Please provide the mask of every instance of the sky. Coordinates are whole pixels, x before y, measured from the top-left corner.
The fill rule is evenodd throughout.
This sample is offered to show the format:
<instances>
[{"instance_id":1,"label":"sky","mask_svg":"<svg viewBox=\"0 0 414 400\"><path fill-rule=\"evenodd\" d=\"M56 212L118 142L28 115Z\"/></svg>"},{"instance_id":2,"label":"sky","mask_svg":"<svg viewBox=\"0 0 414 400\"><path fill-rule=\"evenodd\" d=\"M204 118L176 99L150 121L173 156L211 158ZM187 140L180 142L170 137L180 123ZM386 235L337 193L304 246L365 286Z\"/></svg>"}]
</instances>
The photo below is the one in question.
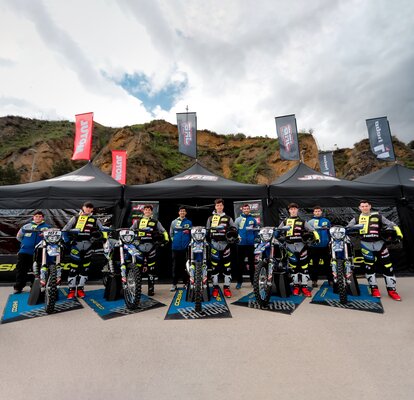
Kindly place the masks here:
<instances>
[{"instance_id":1,"label":"sky","mask_svg":"<svg viewBox=\"0 0 414 400\"><path fill-rule=\"evenodd\" d=\"M295 113L299 132L312 130L321 150L348 147L368 137L365 119L387 116L393 135L406 143L414 139L414 1L408 0L96 0L0 0L0 116L15 115L31 118L74 121L76 114L94 112L94 121L107 126L120 127L163 119L176 125L176 113L188 111L197 113L198 129L207 129L221 134L242 133L246 135L276 137L275 117Z\"/></svg>"}]
</instances>

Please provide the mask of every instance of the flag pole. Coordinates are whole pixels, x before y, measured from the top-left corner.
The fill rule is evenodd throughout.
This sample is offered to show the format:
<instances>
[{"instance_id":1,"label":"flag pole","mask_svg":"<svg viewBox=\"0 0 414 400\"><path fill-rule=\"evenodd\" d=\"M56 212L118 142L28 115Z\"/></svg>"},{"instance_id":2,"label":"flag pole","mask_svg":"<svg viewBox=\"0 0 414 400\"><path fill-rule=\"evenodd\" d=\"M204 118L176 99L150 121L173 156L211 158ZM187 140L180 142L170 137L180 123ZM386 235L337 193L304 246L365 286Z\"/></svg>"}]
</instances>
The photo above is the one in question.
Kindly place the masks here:
<instances>
[{"instance_id":1,"label":"flag pole","mask_svg":"<svg viewBox=\"0 0 414 400\"><path fill-rule=\"evenodd\" d=\"M394 164L397 164L397 157L395 151L392 135L390 125L387 117L387 122L390 134L391 140L391 146L393 151L394 159Z\"/></svg>"}]
</instances>

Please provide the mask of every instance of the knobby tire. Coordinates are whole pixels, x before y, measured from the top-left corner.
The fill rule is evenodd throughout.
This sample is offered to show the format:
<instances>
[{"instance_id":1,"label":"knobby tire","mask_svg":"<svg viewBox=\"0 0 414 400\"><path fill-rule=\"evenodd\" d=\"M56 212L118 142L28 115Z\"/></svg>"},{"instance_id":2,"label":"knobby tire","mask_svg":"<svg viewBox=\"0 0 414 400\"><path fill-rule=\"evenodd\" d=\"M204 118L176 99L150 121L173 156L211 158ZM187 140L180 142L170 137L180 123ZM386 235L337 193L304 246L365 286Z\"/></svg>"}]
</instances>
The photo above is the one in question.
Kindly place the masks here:
<instances>
[{"instance_id":1,"label":"knobby tire","mask_svg":"<svg viewBox=\"0 0 414 400\"><path fill-rule=\"evenodd\" d=\"M133 310L137 309L139 306L141 298L142 286L142 282L141 269L135 265L131 265L127 273L127 285L124 289L124 298L127 309ZM132 283L132 285L129 284Z\"/></svg>"},{"instance_id":2,"label":"knobby tire","mask_svg":"<svg viewBox=\"0 0 414 400\"><path fill-rule=\"evenodd\" d=\"M345 265L343 261L344 260L337 260L337 276L338 292L341 305L342 304L346 304L347 302L347 293L345 271Z\"/></svg>"},{"instance_id":3,"label":"knobby tire","mask_svg":"<svg viewBox=\"0 0 414 400\"><path fill-rule=\"evenodd\" d=\"M202 282L202 263L200 262L196 262L195 266L194 285L194 293L195 311L197 312L201 312L202 308L202 302L203 296L202 289L203 291Z\"/></svg>"},{"instance_id":4,"label":"knobby tire","mask_svg":"<svg viewBox=\"0 0 414 400\"><path fill-rule=\"evenodd\" d=\"M57 282L57 266L54 264L49 266L48 274L49 274L45 289L45 311L48 313L53 313L55 309L55 304L57 300L58 295Z\"/></svg>"},{"instance_id":5,"label":"knobby tire","mask_svg":"<svg viewBox=\"0 0 414 400\"><path fill-rule=\"evenodd\" d=\"M268 264L262 261L258 261L260 262L256 265L253 283L255 298L256 296L256 300L261 307L267 307L271 296L272 285L267 285L268 268ZM264 274L266 278L265 282L263 282L263 278Z\"/></svg>"}]
</instances>

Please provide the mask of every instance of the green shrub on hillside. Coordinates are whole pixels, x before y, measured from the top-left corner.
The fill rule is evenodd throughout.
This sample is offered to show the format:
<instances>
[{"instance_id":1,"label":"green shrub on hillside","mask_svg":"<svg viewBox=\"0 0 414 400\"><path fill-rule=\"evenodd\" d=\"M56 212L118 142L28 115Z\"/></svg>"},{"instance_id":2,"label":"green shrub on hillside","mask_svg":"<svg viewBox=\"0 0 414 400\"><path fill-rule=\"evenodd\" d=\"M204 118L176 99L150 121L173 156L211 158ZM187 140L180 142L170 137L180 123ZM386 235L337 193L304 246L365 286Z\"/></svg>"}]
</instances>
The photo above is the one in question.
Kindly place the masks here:
<instances>
[{"instance_id":1,"label":"green shrub on hillside","mask_svg":"<svg viewBox=\"0 0 414 400\"><path fill-rule=\"evenodd\" d=\"M11 163L6 166L7 167L1 167L0 165L0 185L8 185L19 184L21 181L21 177L19 173L14 167L15 166Z\"/></svg>"}]
</instances>

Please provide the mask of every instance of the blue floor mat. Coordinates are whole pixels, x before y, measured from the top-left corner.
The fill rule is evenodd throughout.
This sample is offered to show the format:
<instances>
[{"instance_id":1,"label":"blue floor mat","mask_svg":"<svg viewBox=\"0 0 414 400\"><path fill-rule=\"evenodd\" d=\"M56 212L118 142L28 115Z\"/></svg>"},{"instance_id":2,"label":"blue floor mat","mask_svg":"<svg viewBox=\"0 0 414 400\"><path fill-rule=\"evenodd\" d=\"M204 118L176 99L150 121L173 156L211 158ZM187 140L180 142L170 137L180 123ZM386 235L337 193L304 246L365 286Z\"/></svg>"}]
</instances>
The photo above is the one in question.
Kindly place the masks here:
<instances>
[{"instance_id":1,"label":"blue floor mat","mask_svg":"<svg viewBox=\"0 0 414 400\"><path fill-rule=\"evenodd\" d=\"M333 307L356 310L379 313L385 313L380 299L371 296L369 286L360 284L359 285L361 296L352 296L348 295L348 302L345 304L341 304L339 300L339 295L334 293L332 288L326 280L317 293L316 293L311 302L313 304L319 304Z\"/></svg>"},{"instance_id":2,"label":"blue floor mat","mask_svg":"<svg viewBox=\"0 0 414 400\"><path fill-rule=\"evenodd\" d=\"M35 305L29 305L27 304L29 297L29 292L23 292L19 294L11 294L8 299L5 307L1 321L2 324L12 322L39 317L50 315L45 310L43 302ZM55 306L55 313L58 313L83 308L82 304L77 299L71 300L66 299L67 292L63 289L58 289L58 299Z\"/></svg>"},{"instance_id":3,"label":"blue floor mat","mask_svg":"<svg viewBox=\"0 0 414 400\"><path fill-rule=\"evenodd\" d=\"M201 319L224 318L232 318L231 314L221 289L219 291L219 295L216 299L211 296L213 288L209 288L211 297L210 301L202 303L202 312L197 312L195 311L193 302L186 302L186 296L187 290L183 288L177 290L172 301L165 317L165 319L183 319L190 320Z\"/></svg>"},{"instance_id":4,"label":"blue floor mat","mask_svg":"<svg viewBox=\"0 0 414 400\"><path fill-rule=\"evenodd\" d=\"M287 314L292 314L296 310L306 297L302 296L290 296L286 298L275 296L271 296L268 306L264 307L260 306L256 300L254 292L249 294L232 303L234 305L242 306L254 309L276 312Z\"/></svg>"},{"instance_id":5,"label":"blue floor mat","mask_svg":"<svg viewBox=\"0 0 414 400\"><path fill-rule=\"evenodd\" d=\"M143 294L142 294L139 308L135 310L129 310L126 306L123 298L113 301L107 301L104 297L104 289L96 289L98 290L87 291L86 296L83 300L104 320L106 320L122 316L139 313L148 310L165 306L165 304L161 303L154 299Z\"/></svg>"}]
</instances>

